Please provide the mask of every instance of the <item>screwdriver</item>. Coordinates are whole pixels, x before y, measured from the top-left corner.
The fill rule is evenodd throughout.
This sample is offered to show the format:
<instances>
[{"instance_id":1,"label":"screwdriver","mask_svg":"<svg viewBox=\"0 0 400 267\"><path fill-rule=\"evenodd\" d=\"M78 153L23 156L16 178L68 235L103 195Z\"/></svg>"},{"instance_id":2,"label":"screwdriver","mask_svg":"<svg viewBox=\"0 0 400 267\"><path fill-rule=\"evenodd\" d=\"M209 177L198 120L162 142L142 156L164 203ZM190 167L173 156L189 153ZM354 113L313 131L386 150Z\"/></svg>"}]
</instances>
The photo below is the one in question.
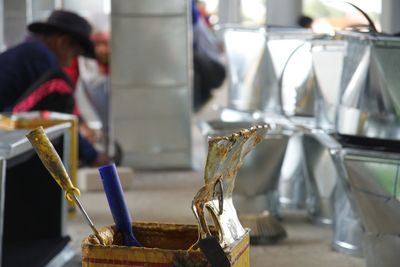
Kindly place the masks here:
<instances>
[{"instance_id":1,"label":"screwdriver","mask_svg":"<svg viewBox=\"0 0 400 267\"><path fill-rule=\"evenodd\" d=\"M99 239L100 244L105 245L104 241L95 227L92 221L83 207L77 196L79 196L80 192L78 188L74 187L68 174L59 156L54 147L46 135L42 126L41 126L31 131L26 135L39 157L43 164L57 183L65 192L65 198L69 201L74 201L77 205L86 219L95 236Z\"/></svg>"},{"instance_id":2,"label":"screwdriver","mask_svg":"<svg viewBox=\"0 0 400 267\"><path fill-rule=\"evenodd\" d=\"M115 224L117 229L122 233L123 237L123 242L125 246L140 246L142 245L138 242L133 233L131 216L127 207L125 200L123 191L117 171L115 164L111 164L102 166L98 169L100 174L104 189Z\"/></svg>"}]
</instances>

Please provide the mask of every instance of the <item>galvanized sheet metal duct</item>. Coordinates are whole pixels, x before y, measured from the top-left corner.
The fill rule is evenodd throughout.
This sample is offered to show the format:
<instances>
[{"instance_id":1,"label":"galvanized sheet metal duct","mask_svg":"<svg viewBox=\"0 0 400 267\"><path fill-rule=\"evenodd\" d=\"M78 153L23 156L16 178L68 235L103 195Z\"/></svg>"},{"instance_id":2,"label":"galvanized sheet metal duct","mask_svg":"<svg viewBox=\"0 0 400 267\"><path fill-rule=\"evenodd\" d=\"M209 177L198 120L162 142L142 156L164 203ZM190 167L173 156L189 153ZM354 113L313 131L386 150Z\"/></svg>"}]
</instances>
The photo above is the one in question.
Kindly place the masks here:
<instances>
[{"instance_id":1,"label":"galvanized sheet metal duct","mask_svg":"<svg viewBox=\"0 0 400 267\"><path fill-rule=\"evenodd\" d=\"M376 36L363 33L341 33L342 38L346 41L346 50L343 65L343 72L341 82L341 96L336 128L339 133L353 135L373 137L388 139L398 139L400 136L400 95L399 91L400 77L400 66L398 63L400 60L400 38Z\"/></svg>"},{"instance_id":2,"label":"galvanized sheet metal duct","mask_svg":"<svg viewBox=\"0 0 400 267\"><path fill-rule=\"evenodd\" d=\"M267 33L263 28L256 29L252 29L234 26L224 29L224 41L228 59L230 86L229 88L228 107L240 111L261 111L272 112L278 114L282 114L282 102L291 105L288 109L297 115L313 115L313 88L314 75L311 65L311 54L307 45L307 40L313 39L313 33L307 31L291 29L270 28ZM309 69L304 73L302 72L297 84L288 82L293 79L290 75L286 75L284 85L287 98L281 99L280 78L285 67L289 66L289 70L293 75L293 69L299 70L300 66L294 60L289 64L290 56L305 44L305 51L301 50L296 55L295 60L299 54L305 61L309 62Z\"/></svg>"},{"instance_id":3,"label":"galvanized sheet metal duct","mask_svg":"<svg viewBox=\"0 0 400 267\"><path fill-rule=\"evenodd\" d=\"M398 250L400 243L399 233L400 227L398 223L400 219L399 190L399 183L400 153L385 151L376 151L384 147L376 143L377 147L346 148L335 154L335 158L339 169L342 170L343 178L347 185L352 197L352 201L362 222L364 231L364 241L363 245L365 253L366 261L368 267L378 267L382 266L393 267L398 266L400 259L399 253L392 253Z\"/></svg>"},{"instance_id":4,"label":"galvanized sheet metal duct","mask_svg":"<svg viewBox=\"0 0 400 267\"><path fill-rule=\"evenodd\" d=\"M115 138L120 142L125 152L124 164L132 167L153 169L166 168L185 168L191 166L191 130L190 126L191 104L190 81L189 74L192 68L190 55L191 50L189 10L190 0L141 0L137 1L123 0L114 0L112 4L112 113L114 133Z\"/></svg>"}]
</instances>

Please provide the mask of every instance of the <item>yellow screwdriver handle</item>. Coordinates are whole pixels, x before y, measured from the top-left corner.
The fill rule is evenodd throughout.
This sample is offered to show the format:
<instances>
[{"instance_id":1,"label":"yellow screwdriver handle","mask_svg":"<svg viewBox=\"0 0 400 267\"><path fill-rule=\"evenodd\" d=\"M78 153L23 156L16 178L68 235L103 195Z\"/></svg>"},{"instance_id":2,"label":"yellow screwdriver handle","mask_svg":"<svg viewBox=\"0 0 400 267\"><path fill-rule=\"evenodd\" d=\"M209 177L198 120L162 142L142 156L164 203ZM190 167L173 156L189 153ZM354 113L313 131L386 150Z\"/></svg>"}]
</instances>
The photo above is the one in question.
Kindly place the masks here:
<instances>
[{"instance_id":1,"label":"yellow screwdriver handle","mask_svg":"<svg viewBox=\"0 0 400 267\"><path fill-rule=\"evenodd\" d=\"M79 196L80 192L78 188L74 187L68 174L59 156L54 147L46 135L42 126L40 126L30 132L26 135L42 162L46 168L59 185L65 192L65 196L68 201L73 201L73 196Z\"/></svg>"}]
</instances>

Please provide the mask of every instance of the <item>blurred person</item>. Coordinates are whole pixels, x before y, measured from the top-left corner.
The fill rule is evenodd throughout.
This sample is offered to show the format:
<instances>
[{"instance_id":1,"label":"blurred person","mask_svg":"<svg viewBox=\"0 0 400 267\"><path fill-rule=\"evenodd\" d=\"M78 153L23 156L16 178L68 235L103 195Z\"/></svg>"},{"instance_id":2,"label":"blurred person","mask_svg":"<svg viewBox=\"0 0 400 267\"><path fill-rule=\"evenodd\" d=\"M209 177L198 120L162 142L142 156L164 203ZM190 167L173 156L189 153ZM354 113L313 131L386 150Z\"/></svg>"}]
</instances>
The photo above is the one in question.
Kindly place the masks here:
<instances>
[{"instance_id":1,"label":"blurred person","mask_svg":"<svg viewBox=\"0 0 400 267\"><path fill-rule=\"evenodd\" d=\"M81 68L82 86L84 89L85 94L92 105L100 120L101 121L105 131L108 132L110 108L111 85L110 76L110 66L109 68L111 50L110 45L110 34L107 32L95 32L91 37L95 47L95 59L85 58L81 57L79 62Z\"/></svg>"},{"instance_id":2,"label":"blurred person","mask_svg":"<svg viewBox=\"0 0 400 267\"><path fill-rule=\"evenodd\" d=\"M92 34L91 39L94 44L95 48L95 57L97 61L99 68L100 73L107 75L110 73L109 67L110 51L111 53L110 42L110 34L107 32L96 32Z\"/></svg>"},{"instance_id":3,"label":"blurred person","mask_svg":"<svg viewBox=\"0 0 400 267\"><path fill-rule=\"evenodd\" d=\"M210 20L210 14L207 12L206 3L201 1L196 1L196 7L200 18L203 19L208 28L211 28L212 26L212 24Z\"/></svg>"},{"instance_id":4,"label":"blurred person","mask_svg":"<svg viewBox=\"0 0 400 267\"><path fill-rule=\"evenodd\" d=\"M311 17L303 15L302 15L298 18L297 22L298 26L302 27L303 28L311 29L312 28L313 20Z\"/></svg>"},{"instance_id":5,"label":"blurred person","mask_svg":"<svg viewBox=\"0 0 400 267\"><path fill-rule=\"evenodd\" d=\"M203 19L201 19L195 3L193 0L192 7L193 42L193 60L194 72L193 107L195 112L199 111L207 102L211 98L213 89L220 87L225 79L226 75L225 67L222 63L220 59L218 44L216 37L210 32Z\"/></svg>"},{"instance_id":6,"label":"blurred person","mask_svg":"<svg viewBox=\"0 0 400 267\"><path fill-rule=\"evenodd\" d=\"M88 101L93 108L97 118L106 127L109 123L108 117L110 105L109 103L110 99L110 70L109 66L110 50L110 34L107 32L96 32L91 35L91 39L94 45L95 53L95 57L92 58L81 56L74 60L77 63L67 68L68 73L77 73L71 76L76 77L78 102L83 98L87 98L81 102Z\"/></svg>"},{"instance_id":7,"label":"blurred person","mask_svg":"<svg viewBox=\"0 0 400 267\"><path fill-rule=\"evenodd\" d=\"M90 36L95 48L95 58L80 56L73 60L73 64L64 69L75 82L76 88L75 95L79 106L82 106L82 116L93 125L96 133L96 145L106 151L110 148L109 132L110 118L109 119L110 110L111 88L109 60L111 51L110 44L110 36L109 32L103 30L105 27L101 27ZM113 161L118 165L122 159L123 152L121 147L115 139L113 141L112 157ZM100 128L98 122L102 123Z\"/></svg>"},{"instance_id":8,"label":"blurred person","mask_svg":"<svg viewBox=\"0 0 400 267\"><path fill-rule=\"evenodd\" d=\"M94 50L90 37L91 27L87 21L78 15L68 11L57 10L52 12L45 22L35 22L27 26L31 34L25 41L7 50L0 55L0 112L23 112L37 110L44 110L74 114L78 113L74 98L72 82L62 70L64 66L68 65L73 58L79 55L94 56ZM90 143L79 134L79 160L86 165L97 166L107 164L109 160L106 154L97 151Z\"/></svg>"}]
</instances>

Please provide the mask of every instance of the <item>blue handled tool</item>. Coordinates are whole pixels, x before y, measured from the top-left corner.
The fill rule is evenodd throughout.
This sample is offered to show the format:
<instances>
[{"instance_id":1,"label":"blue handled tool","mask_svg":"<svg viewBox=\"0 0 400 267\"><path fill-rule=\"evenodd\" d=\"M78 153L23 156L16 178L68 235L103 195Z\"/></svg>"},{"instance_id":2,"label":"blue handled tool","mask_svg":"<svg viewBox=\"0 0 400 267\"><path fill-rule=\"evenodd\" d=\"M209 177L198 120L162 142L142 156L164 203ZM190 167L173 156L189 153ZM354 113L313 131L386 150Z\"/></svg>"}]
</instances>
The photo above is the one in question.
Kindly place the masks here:
<instances>
[{"instance_id":1,"label":"blue handled tool","mask_svg":"<svg viewBox=\"0 0 400 267\"><path fill-rule=\"evenodd\" d=\"M142 246L136 239L133 233L132 228L132 223L130 214L125 201L124 195L120 181L115 164L109 164L111 165L106 165L99 168L99 171L110 208L117 229L123 234L124 244L126 246Z\"/></svg>"}]
</instances>

